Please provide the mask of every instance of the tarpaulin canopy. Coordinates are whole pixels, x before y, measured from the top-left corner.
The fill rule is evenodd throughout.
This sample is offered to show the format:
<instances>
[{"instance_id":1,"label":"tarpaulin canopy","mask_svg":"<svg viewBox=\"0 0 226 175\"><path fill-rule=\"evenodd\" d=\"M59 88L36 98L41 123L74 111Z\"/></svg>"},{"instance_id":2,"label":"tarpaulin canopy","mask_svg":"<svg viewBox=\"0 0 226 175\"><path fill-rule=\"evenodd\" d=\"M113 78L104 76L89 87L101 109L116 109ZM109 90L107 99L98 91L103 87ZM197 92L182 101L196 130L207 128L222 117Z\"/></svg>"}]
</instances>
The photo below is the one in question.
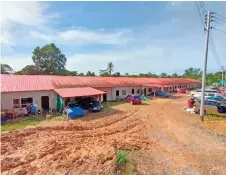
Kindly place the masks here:
<instances>
[{"instance_id":1,"label":"tarpaulin canopy","mask_svg":"<svg viewBox=\"0 0 226 175\"><path fill-rule=\"evenodd\" d=\"M105 92L89 87L86 87L82 88L68 88L54 89L54 91L58 93L62 98L73 97L78 97L89 96L93 96L103 94L105 94Z\"/></svg>"}]
</instances>

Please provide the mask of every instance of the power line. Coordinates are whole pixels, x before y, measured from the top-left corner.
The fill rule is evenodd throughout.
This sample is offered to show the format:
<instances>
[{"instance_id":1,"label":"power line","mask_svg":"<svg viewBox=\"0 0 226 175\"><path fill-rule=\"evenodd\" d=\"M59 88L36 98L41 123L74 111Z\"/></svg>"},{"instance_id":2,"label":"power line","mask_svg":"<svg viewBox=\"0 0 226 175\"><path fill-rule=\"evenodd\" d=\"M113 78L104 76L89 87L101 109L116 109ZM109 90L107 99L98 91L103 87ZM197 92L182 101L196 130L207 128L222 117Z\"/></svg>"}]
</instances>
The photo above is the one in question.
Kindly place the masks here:
<instances>
[{"instance_id":1,"label":"power line","mask_svg":"<svg viewBox=\"0 0 226 175\"><path fill-rule=\"evenodd\" d=\"M207 12L205 4L203 1L200 1L199 3L204 14L204 16L207 15Z\"/></svg>"},{"instance_id":2,"label":"power line","mask_svg":"<svg viewBox=\"0 0 226 175\"><path fill-rule=\"evenodd\" d=\"M226 21L223 20L217 17L214 19L216 19L224 23L226 23Z\"/></svg>"},{"instance_id":3,"label":"power line","mask_svg":"<svg viewBox=\"0 0 226 175\"><path fill-rule=\"evenodd\" d=\"M221 25L226 27L226 25L223 24L215 20L213 21Z\"/></svg>"},{"instance_id":4,"label":"power line","mask_svg":"<svg viewBox=\"0 0 226 175\"><path fill-rule=\"evenodd\" d=\"M221 32L226 33L226 31L221 30L219 29L213 28L213 29Z\"/></svg>"},{"instance_id":5,"label":"power line","mask_svg":"<svg viewBox=\"0 0 226 175\"><path fill-rule=\"evenodd\" d=\"M209 40L210 38L209 44L213 55L220 67L222 66L220 65L222 65L217 52L216 49L213 38L212 32L210 32L209 35ZM204 2L199 2L199 6L197 2L196 1L196 6L199 13L199 15L201 19L202 23L204 27L205 30L205 23L203 21L202 14L205 17L207 13L206 7ZM200 9L201 7L201 11Z\"/></svg>"},{"instance_id":6,"label":"power line","mask_svg":"<svg viewBox=\"0 0 226 175\"><path fill-rule=\"evenodd\" d=\"M225 17L222 15L218 13L215 13L215 14L224 19L226 19L226 17Z\"/></svg>"},{"instance_id":7,"label":"power line","mask_svg":"<svg viewBox=\"0 0 226 175\"><path fill-rule=\"evenodd\" d=\"M214 42L212 33L210 31L210 47L213 55L217 62L220 67L222 66L220 65L222 65L217 52L216 49Z\"/></svg>"},{"instance_id":8,"label":"power line","mask_svg":"<svg viewBox=\"0 0 226 175\"><path fill-rule=\"evenodd\" d=\"M201 22L205 30L205 24L201 14L201 12L198 5L198 4L197 0L196 3L195 1L196 5L199 15L201 19Z\"/></svg>"}]
</instances>

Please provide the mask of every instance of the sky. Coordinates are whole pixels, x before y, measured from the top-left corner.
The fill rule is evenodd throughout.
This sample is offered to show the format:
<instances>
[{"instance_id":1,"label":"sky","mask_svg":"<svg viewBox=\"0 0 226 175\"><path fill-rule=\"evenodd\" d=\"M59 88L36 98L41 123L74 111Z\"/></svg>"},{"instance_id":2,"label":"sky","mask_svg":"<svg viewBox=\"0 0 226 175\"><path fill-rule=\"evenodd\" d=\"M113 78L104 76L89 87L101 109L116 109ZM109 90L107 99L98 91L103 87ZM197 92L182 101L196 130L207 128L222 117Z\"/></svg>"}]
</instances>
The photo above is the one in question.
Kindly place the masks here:
<instances>
[{"instance_id":1,"label":"sky","mask_svg":"<svg viewBox=\"0 0 226 175\"><path fill-rule=\"evenodd\" d=\"M35 47L39 46L41 47L50 43L55 43L67 59L66 69L85 73L91 71L97 74L102 70L106 68L108 62L113 62L115 72L135 74L149 72L158 74L165 72L169 74L176 73L182 74L187 67L203 68L205 45L205 34L195 2L123 2L35 2L13 2L1 1L1 16L0 20L1 24L1 63L8 64L17 71L29 64L33 64L31 57ZM220 62L216 60L210 48L209 51L207 72L219 71L222 64L226 69L226 33L220 32L212 29L211 32ZM204 2L207 9L226 16L226 2ZM226 31L226 27L213 22L211 26Z\"/></svg>"}]
</instances>

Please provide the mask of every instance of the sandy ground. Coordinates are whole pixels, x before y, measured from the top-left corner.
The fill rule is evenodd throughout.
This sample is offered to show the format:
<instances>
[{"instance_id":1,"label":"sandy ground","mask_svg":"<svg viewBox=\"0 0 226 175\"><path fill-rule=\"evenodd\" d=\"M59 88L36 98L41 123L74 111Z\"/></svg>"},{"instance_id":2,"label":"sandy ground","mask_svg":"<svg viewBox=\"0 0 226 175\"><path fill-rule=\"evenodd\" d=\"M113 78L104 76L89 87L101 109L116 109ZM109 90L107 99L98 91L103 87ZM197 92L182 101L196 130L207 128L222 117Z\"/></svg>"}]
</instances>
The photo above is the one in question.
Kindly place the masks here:
<instances>
[{"instance_id":1,"label":"sandy ground","mask_svg":"<svg viewBox=\"0 0 226 175\"><path fill-rule=\"evenodd\" d=\"M1 170L2 174L41 174L71 174L80 175L110 174L114 174L115 155L116 149L121 149L131 151L131 160L136 167L137 172L132 174L182 174L215 174L220 175L226 174L226 126L225 121L207 121L200 124L198 116L191 115L183 113L183 108L186 104L187 97L178 97L174 99L159 99L151 100L142 105L121 104L103 112L90 114L78 120L61 122L47 122L35 127L30 127L20 131L14 131L2 133L1 138L2 142L1 153Z\"/></svg>"}]
</instances>

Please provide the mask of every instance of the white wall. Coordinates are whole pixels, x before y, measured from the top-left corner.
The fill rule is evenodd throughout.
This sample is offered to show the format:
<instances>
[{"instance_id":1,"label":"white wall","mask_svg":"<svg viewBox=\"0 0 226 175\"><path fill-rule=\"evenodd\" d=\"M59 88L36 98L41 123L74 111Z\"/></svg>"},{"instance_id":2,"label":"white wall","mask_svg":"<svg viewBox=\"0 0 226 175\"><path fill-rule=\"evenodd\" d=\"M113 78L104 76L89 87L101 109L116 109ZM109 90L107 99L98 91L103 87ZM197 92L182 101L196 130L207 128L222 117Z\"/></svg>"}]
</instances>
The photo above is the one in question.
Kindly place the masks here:
<instances>
[{"instance_id":1,"label":"white wall","mask_svg":"<svg viewBox=\"0 0 226 175\"><path fill-rule=\"evenodd\" d=\"M112 101L112 89L106 92L107 100L108 101Z\"/></svg>"},{"instance_id":2,"label":"white wall","mask_svg":"<svg viewBox=\"0 0 226 175\"><path fill-rule=\"evenodd\" d=\"M56 108L57 93L54 91L33 91L31 92L13 92L1 93L1 105L2 109L12 109L13 105L13 99L29 98L29 97L33 98L33 103L36 103L37 105L37 109L41 109L41 96L49 96L49 104L50 108ZM20 102L21 104L21 101Z\"/></svg>"},{"instance_id":3,"label":"white wall","mask_svg":"<svg viewBox=\"0 0 226 175\"><path fill-rule=\"evenodd\" d=\"M141 87L139 86L135 87L116 87L112 88L112 96L111 100L113 100L113 101L117 99L118 98L122 98L120 99L125 98L127 97L127 96L132 94L132 89L134 89L134 95L139 95L141 91ZM119 90L119 97L116 98L116 91ZM126 90L126 94L124 95L122 95L122 91L125 90ZM137 91L139 88L139 93L137 93ZM110 98L107 100L110 101Z\"/></svg>"}]
</instances>

